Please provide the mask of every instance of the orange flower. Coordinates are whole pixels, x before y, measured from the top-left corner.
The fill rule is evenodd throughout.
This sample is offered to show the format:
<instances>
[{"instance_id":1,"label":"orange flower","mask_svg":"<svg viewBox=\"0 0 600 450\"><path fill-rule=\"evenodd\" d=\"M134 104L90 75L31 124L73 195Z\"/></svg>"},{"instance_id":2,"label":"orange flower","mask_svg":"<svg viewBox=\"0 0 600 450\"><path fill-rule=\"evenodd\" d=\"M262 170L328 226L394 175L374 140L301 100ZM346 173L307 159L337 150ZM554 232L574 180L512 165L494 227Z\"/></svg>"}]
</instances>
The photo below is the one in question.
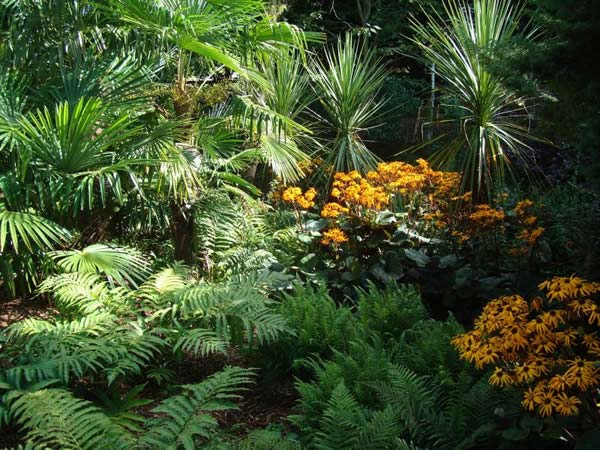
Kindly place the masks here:
<instances>
[{"instance_id":1,"label":"orange flower","mask_svg":"<svg viewBox=\"0 0 600 450\"><path fill-rule=\"evenodd\" d=\"M321 216L325 218L336 218L340 215L349 213L349 209L337 203L328 203L321 209Z\"/></svg>"},{"instance_id":2,"label":"orange flower","mask_svg":"<svg viewBox=\"0 0 600 450\"><path fill-rule=\"evenodd\" d=\"M320 242L324 245L335 244L339 244L347 242L349 240L347 235L341 229L337 228L333 228L328 230L323 233L323 237Z\"/></svg>"}]
</instances>

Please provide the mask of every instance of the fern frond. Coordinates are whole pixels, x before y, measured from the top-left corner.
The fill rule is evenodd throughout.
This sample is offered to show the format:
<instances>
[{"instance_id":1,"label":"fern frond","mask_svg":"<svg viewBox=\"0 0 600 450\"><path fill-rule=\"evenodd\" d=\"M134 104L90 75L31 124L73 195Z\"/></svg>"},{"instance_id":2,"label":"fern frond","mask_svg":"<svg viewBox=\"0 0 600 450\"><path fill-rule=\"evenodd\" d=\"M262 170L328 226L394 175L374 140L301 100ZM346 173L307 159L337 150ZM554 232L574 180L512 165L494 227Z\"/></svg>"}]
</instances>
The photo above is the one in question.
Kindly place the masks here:
<instances>
[{"instance_id":1,"label":"fern frond","mask_svg":"<svg viewBox=\"0 0 600 450\"><path fill-rule=\"evenodd\" d=\"M152 275L140 288L137 293L143 296L147 296L150 298L157 296L166 294L170 292L175 291L184 287L189 276L189 269L185 266L181 264L177 264L173 266L166 268Z\"/></svg>"},{"instance_id":2,"label":"fern frond","mask_svg":"<svg viewBox=\"0 0 600 450\"><path fill-rule=\"evenodd\" d=\"M228 282L217 284L191 286L175 293L175 303L173 312L179 312L183 320L199 320L204 328L214 328L218 337L225 341L245 339L250 342L256 337L259 343L274 341L280 333L289 331L285 319L271 307L275 303L260 291L260 283L250 284L250 280L259 282L256 278L242 281L233 279Z\"/></svg>"},{"instance_id":3,"label":"fern frond","mask_svg":"<svg viewBox=\"0 0 600 450\"><path fill-rule=\"evenodd\" d=\"M58 320L54 321L31 318L22 320L10 326L7 330L7 344L11 346L23 345L27 348L32 349L39 345L47 350L53 345L71 336L78 335L97 336L105 332L115 324L116 317L107 313L98 313L85 316L79 319L70 321Z\"/></svg>"},{"instance_id":4,"label":"fern frond","mask_svg":"<svg viewBox=\"0 0 600 450\"><path fill-rule=\"evenodd\" d=\"M174 345L174 351L182 351L191 353L205 357L211 354L218 353L226 354L228 343L218 336L214 331L198 328L199 329L184 330Z\"/></svg>"},{"instance_id":5,"label":"fern frond","mask_svg":"<svg viewBox=\"0 0 600 450\"><path fill-rule=\"evenodd\" d=\"M196 449L195 441L196 437L208 438L213 434L217 426L217 421L207 412L234 409L238 409L232 401L241 397L236 392L243 390L246 385L252 382L253 372L247 369L228 367L198 384L183 386L185 393L164 400L160 405L153 409L154 413L162 416L152 420L147 433L141 438L141 443L151 448L177 448L182 447L188 450Z\"/></svg>"},{"instance_id":6,"label":"fern frond","mask_svg":"<svg viewBox=\"0 0 600 450\"><path fill-rule=\"evenodd\" d=\"M389 382L379 382L373 383L384 403L392 406L397 413L401 421L412 435L416 435L420 436L425 430L422 428L427 417L433 414L435 410L435 397L428 385L425 377L419 376L406 367L394 366L390 369L389 378Z\"/></svg>"},{"instance_id":7,"label":"fern frond","mask_svg":"<svg viewBox=\"0 0 600 450\"><path fill-rule=\"evenodd\" d=\"M116 312L124 308L126 299L126 291L122 288L111 288L97 274L75 272L49 277L40 284L38 292L51 294L56 302L56 308L64 315L68 314L75 316L92 314L101 311Z\"/></svg>"},{"instance_id":8,"label":"fern frond","mask_svg":"<svg viewBox=\"0 0 600 450\"><path fill-rule=\"evenodd\" d=\"M235 444L233 448L237 450L302 450L300 443L284 438L280 432L268 430L255 430L248 435L245 439Z\"/></svg>"},{"instance_id":9,"label":"fern frond","mask_svg":"<svg viewBox=\"0 0 600 450\"><path fill-rule=\"evenodd\" d=\"M141 374L144 368L149 365L162 353L167 343L160 335L160 329L157 329L148 331L143 329L135 324L130 324L129 326L118 329L113 333L107 337L115 349L116 356L112 361L108 362L108 366L103 369L109 385L110 385L119 377Z\"/></svg>"},{"instance_id":10,"label":"fern frond","mask_svg":"<svg viewBox=\"0 0 600 450\"><path fill-rule=\"evenodd\" d=\"M70 392L57 389L46 389L26 394L16 399L13 406L14 416L16 420L24 429L28 430L27 439L37 445L68 449L124 449L133 445L133 438L111 422L109 418L90 402L74 397Z\"/></svg>"},{"instance_id":11,"label":"fern frond","mask_svg":"<svg viewBox=\"0 0 600 450\"><path fill-rule=\"evenodd\" d=\"M315 447L323 450L344 449L351 449L356 448L359 441L359 430L355 415L360 414L360 407L343 382L340 382L333 392L322 417L322 430L317 432L314 443Z\"/></svg>"}]
</instances>

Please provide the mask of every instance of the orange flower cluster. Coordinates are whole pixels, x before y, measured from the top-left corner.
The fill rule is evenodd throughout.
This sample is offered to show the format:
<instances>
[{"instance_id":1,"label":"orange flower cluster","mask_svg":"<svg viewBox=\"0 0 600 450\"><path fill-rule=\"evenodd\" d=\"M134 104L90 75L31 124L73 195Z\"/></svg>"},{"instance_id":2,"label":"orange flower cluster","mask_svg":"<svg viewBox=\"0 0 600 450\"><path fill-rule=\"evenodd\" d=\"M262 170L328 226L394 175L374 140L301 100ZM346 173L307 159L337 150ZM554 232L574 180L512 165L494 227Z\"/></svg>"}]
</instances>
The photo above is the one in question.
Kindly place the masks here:
<instances>
[{"instance_id":1,"label":"orange flower cluster","mask_svg":"<svg viewBox=\"0 0 600 450\"><path fill-rule=\"evenodd\" d=\"M530 200L526 199L517 203L514 211L518 224L521 229L517 237L529 248L523 248L519 250L523 255L536 245L545 230L543 227L537 226L538 220L536 216L532 215L532 211L534 203Z\"/></svg>"},{"instance_id":2,"label":"orange flower cluster","mask_svg":"<svg viewBox=\"0 0 600 450\"><path fill-rule=\"evenodd\" d=\"M426 160L419 159L415 165L398 161L378 164L377 170L371 171L364 177L356 171L335 173L331 197L334 201L325 205L321 213L322 217L329 218L336 218L342 215L351 213L358 214L362 210L380 211L390 206L391 196L400 195L406 197L412 197L422 195L433 204L447 204L453 195L457 193L460 181L460 174L453 172L444 172L432 170Z\"/></svg>"},{"instance_id":3,"label":"orange flower cluster","mask_svg":"<svg viewBox=\"0 0 600 450\"><path fill-rule=\"evenodd\" d=\"M348 236L341 229L337 228L331 228L323 233L323 237L320 242L324 245L335 244L340 244L348 241Z\"/></svg>"},{"instance_id":4,"label":"orange flower cluster","mask_svg":"<svg viewBox=\"0 0 600 450\"><path fill-rule=\"evenodd\" d=\"M349 173L336 173L334 177L333 188L330 195L340 204L350 207L361 207L366 209L381 210L389 204L389 194L385 191L383 187L374 185L364 178L357 172L357 171L353 171Z\"/></svg>"},{"instance_id":5,"label":"orange flower cluster","mask_svg":"<svg viewBox=\"0 0 600 450\"><path fill-rule=\"evenodd\" d=\"M498 231L506 218L504 211L493 208L486 204L475 205L473 209L468 203L470 200L470 193L459 197L455 197L450 200L459 203L456 208L446 212L442 215L447 226L452 230L450 234L461 245L476 235L484 235L487 233Z\"/></svg>"},{"instance_id":6,"label":"orange flower cluster","mask_svg":"<svg viewBox=\"0 0 600 450\"><path fill-rule=\"evenodd\" d=\"M491 384L501 386L517 385L525 388L522 404L525 409L538 412L541 416L578 414L582 395L600 385L600 369L595 367L594 361L600 359L600 340L597 333L600 328L600 308L594 299L600 295L600 284L573 277L556 277L540 284L541 295L529 302L517 295L500 297L488 303L475 323L474 329L453 339L452 343L459 351L461 358L471 362L481 369L490 365L496 367L489 380Z\"/></svg>"},{"instance_id":7,"label":"orange flower cluster","mask_svg":"<svg viewBox=\"0 0 600 450\"><path fill-rule=\"evenodd\" d=\"M309 209L315 205L315 200L317 193L315 189L313 188L308 189L304 194L300 187L290 187L285 189L281 196L282 200L292 205L301 209Z\"/></svg>"},{"instance_id":8,"label":"orange flower cluster","mask_svg":"<svg viewBox=\"0 0 600 450\"><path fill-rule=\"evenodd\" d=\"M367 174L367 179L372 183L379 186L383 186L387 192L408 195L416 193L427 192L433 197L442 198L455 194L458 190L460 179L460 174L453 172L434 171L426 160L422 159L418 159L414 165L398 161L386 163L380 163L376 171L372 171Z\"/></svg>"},{"instance_id":9,"label":"orange flower cluster","mask_svg":"<svg viewBox=\"0 0 600 450\"><path fill-rule=\"evenodd\" d=\"M503 211L497 210L492 208L486 204L476 205L474 211L470 214L468 218L473 227L480 230L485 230L492 229L501 224L505 220L505 215Z\"/></svg>"},{"instance_id":10,"label":"orange flower cluster","mask_svg":"<svg viewBox=\"0 0 600 450\"><path fill-rule=\"evenodd\" d=\"M322 218L336 218L341 215L349 213L349 208L344 207L337 203L326 203L322 209L321 214Z\"/></svg>"}]
</instances>

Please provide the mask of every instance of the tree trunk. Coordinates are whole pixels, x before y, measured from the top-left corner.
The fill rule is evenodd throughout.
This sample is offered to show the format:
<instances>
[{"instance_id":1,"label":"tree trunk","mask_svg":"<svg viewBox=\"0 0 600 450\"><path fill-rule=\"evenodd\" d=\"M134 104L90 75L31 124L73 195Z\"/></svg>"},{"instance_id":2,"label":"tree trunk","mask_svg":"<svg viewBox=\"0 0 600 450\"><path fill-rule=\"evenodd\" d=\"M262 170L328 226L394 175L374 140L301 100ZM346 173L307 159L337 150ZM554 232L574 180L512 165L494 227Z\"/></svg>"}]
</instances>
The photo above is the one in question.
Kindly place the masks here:
<instances>
[{"instance_id":1,"label":"tree trunk","mask_svg":"<svg viewBox=\"0 0 600 450\"><path fill-rule=\"evenodd\" d=\"M174 248L174 260L181 261L189 265L193 265L194 261L194 220L191 210L186 210L185 206L180 204L172 203L171 206L171 228L172 240Z\"/></svg>"}]
</instances>

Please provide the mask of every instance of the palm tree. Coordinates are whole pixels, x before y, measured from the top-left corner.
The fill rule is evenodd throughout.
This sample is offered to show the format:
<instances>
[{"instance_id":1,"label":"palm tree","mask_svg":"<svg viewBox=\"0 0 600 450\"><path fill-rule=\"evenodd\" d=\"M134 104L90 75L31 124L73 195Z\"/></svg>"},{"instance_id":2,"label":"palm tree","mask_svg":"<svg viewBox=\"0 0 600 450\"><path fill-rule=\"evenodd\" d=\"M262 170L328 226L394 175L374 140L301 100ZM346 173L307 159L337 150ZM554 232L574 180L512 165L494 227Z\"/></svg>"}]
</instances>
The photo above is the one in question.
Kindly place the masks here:
<instances>
[{"instance_id":1,"label":"palm tree","mask_svg":"<svg viewBox=\"0 0 600 450\"><path fill-rule=\"evenodd\" d=\"M132 199L146 199L157 191L159 186L169 186L171 197L186 195L197 189L195 173L187 163L182 162L182 151L174 144L179 124L175 121L148 121L151 103L145 91L152 80L154 68L139 63L134 57L122 58L99 54L92 65L90 60L72 61L73 67L61 67L58 76L52 77L31 96L31 82L19 75L17 66L13 68L14 75L0 76L0 264L5 286L13 294L30 290L38 278L39 268L43 268L44 253L58 245L64 246L70 243L71 236L66 229L77 230L80 243L100 238L118 210Z\"/></svg>"},{"instance_id":2,"label":"palm tree","mask_svg":"<svg viewBox=\"0 0 600 450\"><path fill-rule=\"evenodd\" d=\"M323 112L321 116L324 130L331 143L326 148L326 161L333 166L336 171L346 171L357 170L364 173L376 165L378 158L368 149L363 140L363 134L369 129L379 125L382 119L383 108L385 103L378 95L387 74L380 58L376 56L374 51L347 34L344 39L339 40L334 50L325 51L324 60L315 60L311 68L311 74L317 90Z\"/></svg>"},{"instance_id":3,"label":"palm tree","mask_svg":"<svg viewBox=\"0 0 600 450\"><path fill-rule=\"evenodd\" d=\"M489 201L495 183L501 182L513 159L519 159L528 164L526 139L530 137L529 130L520 124L528 116L524 99L507 87L501 78L489 70L486 58L494 58L494 49L505 44L518 33L523 14L523 3L506 0L475 0L472 7L462 0L448 0L443 7L449 21L444 20L440 14L423 11L427 18L427 23L417 21L413 16L412 25L415 35L414 42L422 50L425 61L435 66L435 71L445 82L444 89L448 95L457 100L460 113L458 121L460 131L447 147L436 156L440 164L458 163L463 172L463 189L473 191L473 201ZM524 36L530 39L534 34L530 32Z\"/></svg>"},{"instance_id":4,"label":"palm tree","mask_svg":"<svg viewBox=\"0 0 600 450\"><path fill-rule=\"evenodd\" d=\"M257 63L287 48L297 48L302 51L307 40L322 41L320 34L306 34L289 24L275 21L265 13L264 1L260 0L109 0L105 6L98 5L112 14L120 23L142 32L153 34L169 41L177 50L177 71L175 85L174 105L178 118L187 118L189 108L186 81L190 65L199 59L209 70L209 75L224 70L233 71L242 77L238 105L243 105L242 117L257 124L267 118L271 128L262 128L258 147L252 146L236 156L237 160L263 160L269 162L275 173L289 180L299 179L299 163L309 158L291 138L293 128L308 131L290 119L270 109L263 99L274 95L273 86L257 69ZM174 201L171 205L172 217L171 223L177 258L191 264L193 257L193 220L189 202ZM280 134L261 133L284 122L287 132L285 138ZM190 134L188 144L201 143ZM250 125L250 139L253 135L254 126ZM240 110L239 106L235 113L239 118ZM198 127L190 129L198 132Z\"/></svg>"}]
</instances>

